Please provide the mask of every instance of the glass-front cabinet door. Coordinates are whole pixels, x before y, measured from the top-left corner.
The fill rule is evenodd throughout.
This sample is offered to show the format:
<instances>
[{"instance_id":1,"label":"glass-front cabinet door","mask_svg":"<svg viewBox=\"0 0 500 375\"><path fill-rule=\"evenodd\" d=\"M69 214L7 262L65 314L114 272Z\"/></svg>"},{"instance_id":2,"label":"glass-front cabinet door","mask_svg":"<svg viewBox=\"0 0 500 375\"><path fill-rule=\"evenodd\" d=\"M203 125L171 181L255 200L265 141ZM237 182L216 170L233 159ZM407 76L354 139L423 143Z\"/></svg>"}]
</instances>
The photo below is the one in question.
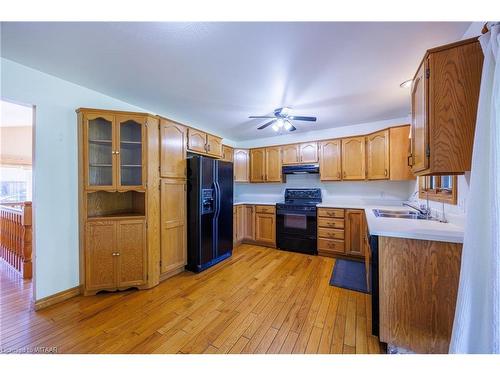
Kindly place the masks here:
<instances>
[{"instance_id":1,"label":"glass-front cabinet door","mask_svg":"<svg viewBox=\"0 0 500 375\"><path fill-rule=\"evenodd\" d=\"M118 188L121 189L132 189L130 188L140 189L144 188L144 155L143 143L145 131L144 123L145 119L141 117L125 116L117 116L117 133L118 145L117 154L119 162L119 166L117 174Z\"/></svg>"},{"instance_id":2,"label":"glass-front cabinet door","mask_svg":"<svg viewBox=\"0 0 500 375\"><path fill-rule=\"evenodd\" d=\"M89 114L85 116L85 138L87 143L85 168L87 179L86 184L88 189L105 190L114 189L116 185L115 174L115 158L114 123L114 116L101 114Z\"/></svg>"}]
</instances>

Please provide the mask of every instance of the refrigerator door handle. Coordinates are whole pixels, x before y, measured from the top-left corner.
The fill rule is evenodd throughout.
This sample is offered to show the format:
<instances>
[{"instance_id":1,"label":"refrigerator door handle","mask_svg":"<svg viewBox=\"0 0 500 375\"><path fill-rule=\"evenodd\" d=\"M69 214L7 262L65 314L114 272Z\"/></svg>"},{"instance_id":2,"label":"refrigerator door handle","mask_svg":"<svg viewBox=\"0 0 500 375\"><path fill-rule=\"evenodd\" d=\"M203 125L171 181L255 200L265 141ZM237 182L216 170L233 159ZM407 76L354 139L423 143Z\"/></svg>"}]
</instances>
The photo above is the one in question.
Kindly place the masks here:
<instances>
[{"instance_id":1,"label":"refrigerator door handle","mask_svg":"<svg viewBox=\"0 0 500 375\"><path fill-rule=\"evenodd\" d=\"M217 218L219 217L220 211L220 204L221 206L220 197L220 187L218 181L214 181L214 185L215 189L214 188L215 194L215 210L214 217Z\"/></svg>"}]
</instances>

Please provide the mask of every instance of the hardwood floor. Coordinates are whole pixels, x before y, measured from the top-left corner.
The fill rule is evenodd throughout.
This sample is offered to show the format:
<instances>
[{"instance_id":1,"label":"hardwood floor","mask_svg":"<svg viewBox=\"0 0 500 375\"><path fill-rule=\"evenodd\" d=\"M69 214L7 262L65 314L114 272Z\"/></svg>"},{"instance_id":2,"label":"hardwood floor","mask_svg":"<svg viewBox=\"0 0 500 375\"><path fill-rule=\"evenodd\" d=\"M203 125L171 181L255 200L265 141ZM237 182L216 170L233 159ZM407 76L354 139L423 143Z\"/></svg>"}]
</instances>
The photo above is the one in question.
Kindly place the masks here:
<instances>
[{"instance_id":1,"label":"hardwood floor","mask_svg":"<svg viewBox=\"0 0 500 375\"><path fill-rule=\"evenodd\" d=\"M39 347L57 347L58 353L380 353L382 349L377 337L371 335L371 310L370 295L328 286L335 259L316 256L310 256L250 245L242 245L235 249L231 258L200 274L184 272L149 290L101 294L89 297L80 296L37 312L29 309L30 291L1 265L0 328L0 350L4 351L33 349Z\"/></svg>"}]
</instances>

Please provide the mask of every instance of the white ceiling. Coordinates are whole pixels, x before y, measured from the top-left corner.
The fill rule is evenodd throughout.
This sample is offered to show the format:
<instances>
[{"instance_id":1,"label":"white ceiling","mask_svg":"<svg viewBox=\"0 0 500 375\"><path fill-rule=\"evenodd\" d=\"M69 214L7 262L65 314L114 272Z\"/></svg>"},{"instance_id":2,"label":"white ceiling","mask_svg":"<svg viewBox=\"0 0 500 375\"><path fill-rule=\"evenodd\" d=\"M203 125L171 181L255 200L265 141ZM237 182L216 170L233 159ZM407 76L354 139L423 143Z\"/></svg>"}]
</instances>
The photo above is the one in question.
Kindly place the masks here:
<instances>
[{"instance_id":1,"label":"white ceiling","mask_svg":"<svg viewBox=\"0 0 500 375\"><path fill-rule=\"evenodd\" d=\"M273 132L269 127L265 130L255 130L264 121L247 119L249 115L264 115L281 106L290 106L294 114L318 116L317 123L295 122L299 132L407 116L409 109L408 91L399 87L400 83L412 77L426 49L460 39L471 23L426 23L362 23L332 22L328 23L2 23L1 52L3 57L103 93L176 120L212 131L226 138L239 141L271 136Z\"/></svg>"},{"instance_id":2,"label":"white ceiling","mask_svg":"<svg viewBox=\"0 0 500 375\"><path fill-rule=\"evenodd\" d=\"M32 126L33 116L32 107L17 104L1 100L0 101L0 127L21 127Z\"/></svg>"}]
</instances>

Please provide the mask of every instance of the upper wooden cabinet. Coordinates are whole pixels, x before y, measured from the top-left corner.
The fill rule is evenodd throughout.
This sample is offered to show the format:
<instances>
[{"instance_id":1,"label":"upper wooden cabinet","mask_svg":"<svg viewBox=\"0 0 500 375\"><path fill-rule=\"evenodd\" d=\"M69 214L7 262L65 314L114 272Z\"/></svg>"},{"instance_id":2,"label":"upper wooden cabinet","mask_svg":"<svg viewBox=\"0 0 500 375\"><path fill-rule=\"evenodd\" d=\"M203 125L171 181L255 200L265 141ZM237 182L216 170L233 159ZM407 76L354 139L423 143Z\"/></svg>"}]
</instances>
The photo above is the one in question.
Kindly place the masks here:
<instances>
[{"instance_id":1,"label":"upper wooden cabinet","mask_svg":"<svg viewBox=\"0 0 500 375\"><path fill-rule=\"evenodd\" d=\"M372 180L376 180L389 179L389 165L390 161L389 152L390 154L389 145L389 129L366 135L366 145L367 167L367 179Z\"/></svg>"},{"instance_id":2,"label":"upper wooden cabinet","mask_svg":"<svg viewBox=\"0 0 500 375\"><path fill-rule=\"evenodd\" d=\"M341 162L341 139L335 139L319 142L319 157L320 175L320 179L324 181L337 181L342 179Z\"/></svg>"},{"instance_id":3,"label":"upper wooden cabinet","mask_svg":"<svg viewBox=\"0 0 500 375\"><path fill-rule=\"evenodd\" d=\"M166 119L160 118L160 132L161 144L160 155L161 177L174 178L186 178L186 155L187 133L187 129L186 127Z\"/></svg>"},{"instance_id":4,"label":"upper wooden cabinet","mask_svg":"<svg viewBox=\"0 0 500 375\"><path fill-rule=\"evenodd\" d=\"M295 144L282 146L282 164L287 165L287 164L310 163L314 163L318 162L318 146L317 142L309 142L307 143Z\"/></svg>"},{"instance_id":5,"label":"upper wooden cabinet","mask_svg":"<svg viewBox=\"0 0 500 375\"><path fill-rule=\"evenodd\" d=\"M207 153L207 134L201 131L192 128L188 128L188 140L187 147L189 151L200 153Z\"/></svg>"},{"instance_id":6,"label":"upper wooden cabinet","mask_svg":"<svg viewBox=\"0 0 500 375\"><path fill-rule=\"evenodd\" d=\"M281 147L269 147L265 148L251 149L250 154L250 178L251 182L281 182L281 169L282 165L281 158Z\"/></svg>"},{"instance_id":7,"label":"upper wooden cabinet","mask_svg":"<svg viewBox=\"0 0 500 375\"><path fill-rule=\"evenodd\" d=\"M267 182L281 182L282 180L281 176L282 172L281 151L281 147L269 147L265 149L266 151L266 167L265 178Z\"/></svg>"},{"instance_id":8,"label":"upper wooden cabinet","mask_svg":"<svg viewBox=\"0 0 500 375\"><path fill-rule=\"evenodd\" d=\"M403 125L405 126L394 127L389 129L390 149L389 161L390 169L390 180L413 180L416 178L413 174L409 165L410 141L410 125Z\"/></svg>"},{"instance_id":9,"label":"upper wooden cabinet","mask_svg":"<svg viewBox=\"0 0 500 375\"><path fill-rule=\"evenodd\" d=\"M144 190L146 177L145 168L145 138L146 132L145 127L147 116L116 114L108 112L84 112L83 117L83 144L84 148L83 159L85 186L86 190L105 190L112 191L133 189L138 190Z\"/></svg>"},{"instance_id":10,"label":"upper wooden cabinet","mask_svg":"<svg viewBox=\"0 0 500 375\"><path fill-rule=\"evenodd\" d=\"M483 58L483 54L478 39L474 38L428 50L414 77L411 90L412 100L411 163L413 172L418 175L431 175L460 174L471 169L472 150L473 144Z\"/></svg>"},{"instance_id":11,"label":"upper wooden cabinet","mask_svg":"<svg viewBox=\"0 0 500 375\"><path fill-rule=\"evenodd\" d=\"M216 157L221 158L222 156L223 151L222 142L222 138L214 136L210 134L207 134L207 154Z\"/></svg>"},{"instance_id":12,"label":"upper wooden cabinet","mask_svg":"<svg viewBox=\"0 0 500 375\"><path fill-rule=\"evenodd\" d=\"M289 164L294 164L299 163L300 158L299 157L299 145L297 144L293 144L289 145L284 145L282 148L282 164L286 165Z\"/></svg>"},{"instance_id":13,"label":"upper wooden cabinet","mask_svg":"<svg viewBox=\"0 0 500 375\"><path fill-rule=\"evenodd\" d=\"M187 149L192 152L209 155L214 157L221 158L222 156L222 138L211 135L199 130L192 128L188 128L188 136Z\"/></svg>"},{"instance_id":14,"label":"upper wooden cabinet","mask_svg":"<svg viewBox=\"0 0 500 375\"><path fill-rule=\"evenodd\" d=\"M234 149L226 145L222 145L222 160L232 162L234 162Z\"/></svg>"},{"instance_id":15,"label":"upper wooden cabinet","mask_svg":"<svg viewBox=\"0 0 500 375\"><path fill-rule=\"evenodd\" d=\"M252 149L250 152L250 178L251 182L265 182L266 157L266 152L265 148L259 148L257 149Z\"/></svg>"},{"instance_id":16,"label":"upper wooden cabinet","mask_svg":"<svg viewBox=\"0 0 500 375\"><path fill-rule=\"evenodd\" d=\"M299 144L299 159L300 163L317 163L318 161L318 146L317 142L308 142L310 143L305 143Z\"/></svg>"},{"instance_id":17,"label":"upper wooden cabinet","mask_svg":"<svg viewBox=\"0 0 500 375\"><path fill-rule=\"evenodd\" d=\"M361 180L365 179L365 137L354 137L350 138L346 138L342 139L342 174L343 180Z\"/></svg>"},{"instance_id":18,"label":"upper wooden cabinet","mask_svg":"<svg viewBox=\"0 0 500 375\"><path fill-rule=\"evenodd\" d=\"M243 149L235 149L234 152L234 182L249 182L250 165L250 161L249 150Z\"/></svg>"}]
</instances>

